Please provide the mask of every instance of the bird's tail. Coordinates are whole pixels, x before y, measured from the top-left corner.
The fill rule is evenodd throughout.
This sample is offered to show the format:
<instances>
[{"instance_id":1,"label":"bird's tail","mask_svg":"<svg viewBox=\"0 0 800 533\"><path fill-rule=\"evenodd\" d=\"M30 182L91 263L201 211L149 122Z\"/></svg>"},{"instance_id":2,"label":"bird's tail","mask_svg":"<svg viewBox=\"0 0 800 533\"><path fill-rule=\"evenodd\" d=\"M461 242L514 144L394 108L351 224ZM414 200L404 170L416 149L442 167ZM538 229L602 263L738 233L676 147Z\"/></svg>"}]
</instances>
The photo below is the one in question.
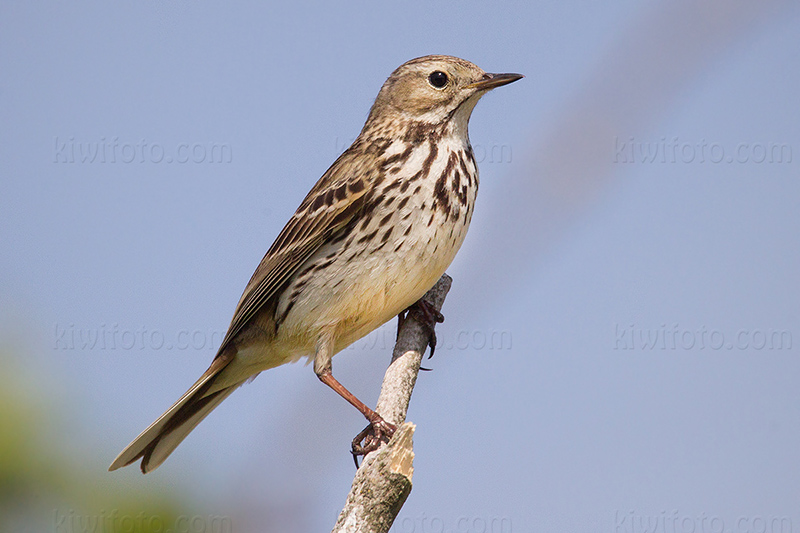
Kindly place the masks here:
<instances>
[{"instance_id":1,"label":"bird's tail","mask_svg":"<svg viewBox=\"0 0 800 533\"><path fill-rule=\"evenodd\" d=\"M141 471L146 474L160 466L173 451L204 418L237 388L244 382L242 381L227 385L222 378L222 372L233 358L220 354L199 380L171 407L128 445L109 466L110 471L127 466L141 458Z\"/></svg>"}]
</instances>

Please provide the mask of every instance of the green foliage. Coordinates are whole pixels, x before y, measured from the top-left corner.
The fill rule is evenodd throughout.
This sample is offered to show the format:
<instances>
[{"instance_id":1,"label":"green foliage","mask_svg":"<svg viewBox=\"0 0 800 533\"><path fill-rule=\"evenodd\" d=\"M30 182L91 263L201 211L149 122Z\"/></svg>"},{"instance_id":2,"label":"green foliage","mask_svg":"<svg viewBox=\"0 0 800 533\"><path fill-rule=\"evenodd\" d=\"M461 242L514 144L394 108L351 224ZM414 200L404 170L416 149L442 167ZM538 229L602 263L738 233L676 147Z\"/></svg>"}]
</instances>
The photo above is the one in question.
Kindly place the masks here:
<instances>
[{"instance_id":1,"label":"green foliage","mask_svg":"<svg viewBox=\"0 0 800 533\"><path fill-rule=\"evenodd\" d=\"M75 464L74 456L84 457L92 453L92 449L70 450L69 439L59 437L52 429L60 413L56 401L47 401L47 391L27 376L6 356L0 356L4 376L10 376L0 388L0 532L107 533L160 533L184 531L188 532L229 533L231 521L225 517L206 517L188 514L175 494L166 494L163 489L137 491L125 486L120 475L115 478L103 471L89 472Z\"/></svg>"}]
</instances>

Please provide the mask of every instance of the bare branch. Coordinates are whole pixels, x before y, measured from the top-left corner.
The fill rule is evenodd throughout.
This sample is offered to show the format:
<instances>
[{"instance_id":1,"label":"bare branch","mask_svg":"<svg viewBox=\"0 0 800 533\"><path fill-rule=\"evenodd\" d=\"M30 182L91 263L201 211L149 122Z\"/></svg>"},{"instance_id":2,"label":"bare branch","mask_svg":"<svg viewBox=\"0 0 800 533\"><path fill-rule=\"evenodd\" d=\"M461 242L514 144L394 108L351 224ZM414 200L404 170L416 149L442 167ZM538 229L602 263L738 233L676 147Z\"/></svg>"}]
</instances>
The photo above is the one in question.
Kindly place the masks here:
<instances>
[{"instance_id":1,"label":"bare branch","mask_svg":"<svg viewBox=\"0 0 800 533\"><path fill-rule=\"evenodd\" d=\"M413 472L413 442L414 424L404 422L423 356L428 344L429 330L410 314L399 329L391 363L386 371L376 410L385 420L398 426L398 430L388 444L366 456L356 475L345 504L332 533L387 532L411 492ZM423 298L439 312L453 280L445 273Z\"/></svg>"}]
</instances>

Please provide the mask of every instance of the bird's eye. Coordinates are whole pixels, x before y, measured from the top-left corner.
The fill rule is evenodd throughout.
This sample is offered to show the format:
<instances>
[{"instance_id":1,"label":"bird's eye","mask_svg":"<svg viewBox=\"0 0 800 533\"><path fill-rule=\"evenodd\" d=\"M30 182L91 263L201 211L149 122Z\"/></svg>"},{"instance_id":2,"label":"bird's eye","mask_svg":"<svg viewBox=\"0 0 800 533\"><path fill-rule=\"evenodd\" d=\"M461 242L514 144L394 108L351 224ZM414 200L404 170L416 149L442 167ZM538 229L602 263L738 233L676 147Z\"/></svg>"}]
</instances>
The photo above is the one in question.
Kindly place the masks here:
<instances>
[{"instance_id":1,"label":"bird's eye","mask_svg":"<svg viewBox=\"0 0 800 533\"><path fill-rule=\"evenodd\" d=\"M448 80L448 75L441 71L435 71L430 74L428 78L429 82L433 87L438 88L442 88L447 84Z\"/></svg>"}]
</instances>

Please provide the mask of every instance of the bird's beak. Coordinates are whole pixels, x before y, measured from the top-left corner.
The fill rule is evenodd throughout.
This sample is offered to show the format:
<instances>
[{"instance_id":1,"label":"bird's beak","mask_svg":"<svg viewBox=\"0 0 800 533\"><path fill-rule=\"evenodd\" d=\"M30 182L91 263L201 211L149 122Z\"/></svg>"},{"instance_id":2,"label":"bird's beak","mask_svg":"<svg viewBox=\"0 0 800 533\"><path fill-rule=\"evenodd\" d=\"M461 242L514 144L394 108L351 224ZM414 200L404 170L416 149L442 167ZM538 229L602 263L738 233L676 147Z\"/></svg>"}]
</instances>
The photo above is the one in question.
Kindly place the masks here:
<instances>
[{"instance_id":1,"label":"bird's beak","mask_svg":"<svg viewBox=\"0 0 800 533\"><path fill-rule=\"evenodd\" d=\"M498 74L486 73L480 80L468 85L467 88L472 88L480 90L488 90L514 82L524 77L523 75L514 73L506 73Z\"/></svg>"}]
</instances>

